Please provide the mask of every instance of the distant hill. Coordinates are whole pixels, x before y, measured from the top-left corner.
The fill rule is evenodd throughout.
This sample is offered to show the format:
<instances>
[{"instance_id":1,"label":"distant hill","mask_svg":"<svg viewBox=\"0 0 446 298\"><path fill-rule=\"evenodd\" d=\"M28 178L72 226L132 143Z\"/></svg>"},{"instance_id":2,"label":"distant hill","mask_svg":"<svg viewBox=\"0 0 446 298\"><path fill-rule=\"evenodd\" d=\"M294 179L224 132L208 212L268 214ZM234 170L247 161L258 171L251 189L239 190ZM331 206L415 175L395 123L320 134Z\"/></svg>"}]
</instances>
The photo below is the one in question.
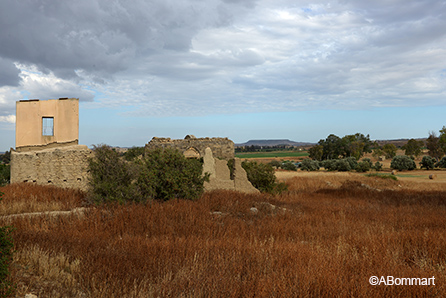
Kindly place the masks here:
<instances>
[{"instance_id":1,"label":"distant hill","mask_svg":"<svg viewBox=\"0 0 446 298\"><path fill-rule=\"evenodd\" d=\"M243 143L235 144L236 147L249 146L253 146L251 145L258 146L266 146L268 147L281 145L296 146L309 146L314 145L314 143L304 142L298 142L292 141L288 139L267 139L265 140L250 140L247 142Z\"/></svg>"}]
</instances>

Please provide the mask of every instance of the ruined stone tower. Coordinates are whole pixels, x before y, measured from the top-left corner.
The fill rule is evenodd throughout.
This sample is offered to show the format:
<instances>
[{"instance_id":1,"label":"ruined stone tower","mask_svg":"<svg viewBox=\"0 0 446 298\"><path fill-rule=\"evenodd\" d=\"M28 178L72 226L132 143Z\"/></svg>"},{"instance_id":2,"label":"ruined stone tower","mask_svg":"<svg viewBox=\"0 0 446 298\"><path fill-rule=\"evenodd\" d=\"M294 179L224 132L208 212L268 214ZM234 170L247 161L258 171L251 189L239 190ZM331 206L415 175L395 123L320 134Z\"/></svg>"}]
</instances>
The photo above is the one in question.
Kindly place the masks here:
<instances>
[{"instance_id":1,"label":"ruined stone tower","mask_svg":"<svg viewBox=\"0 0 446 298\"><path fill-rule=\"evenodd\" d=\"M38 100L21 100L16 103L16 148L11 150L11 183L18 182L27 182L45 185L54 185L62 187L70 187L86 189L88 181L87 171L88 161L91 151L85 145L78 145L79 125L79 100L75 98L62 98L58 99L42 101Z\"/></svg>"}]
</instances>

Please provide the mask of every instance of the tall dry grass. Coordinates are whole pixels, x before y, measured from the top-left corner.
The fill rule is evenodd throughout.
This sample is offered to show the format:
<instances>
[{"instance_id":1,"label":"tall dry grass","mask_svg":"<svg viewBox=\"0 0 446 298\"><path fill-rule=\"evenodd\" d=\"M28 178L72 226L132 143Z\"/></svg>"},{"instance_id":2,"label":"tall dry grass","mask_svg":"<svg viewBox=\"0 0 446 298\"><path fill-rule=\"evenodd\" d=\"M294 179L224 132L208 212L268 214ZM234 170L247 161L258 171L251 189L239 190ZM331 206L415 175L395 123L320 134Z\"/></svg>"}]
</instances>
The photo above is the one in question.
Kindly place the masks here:
<instances>
[{"instance_id":1,"label":"tall dry grass","mask_svg":"<svg viewBox=\"0 0 446 298\"><path fill-rule=\"evenodd\" d=\"M71 209L82 206L85 195L82 191L71 189L65 189L52 186L44 186L27 183L19 183L15 184L10 184L4 187L0 187L0 192L4 192L0 205L0 216L35 212L72 210Z\"/></svg>"},{"instance_id":2,"label":"tall dry grass","mask_svg":"<svg viewBox=\"0 0 446 298\"><path fill-rule=\"evenodd\" d=\"M368 178L357 180L333 179L328 185L324 177L318 180L313 177L289 180L289 192L277 196L220 191L206 193L197 201L173 201L143 205L113 206L90 209L84 216L15 218L12 223L16 228L14 235L18 255L13 267L13 278L19 282L19 295L30 291L41 297L390 297L441 297L446 295L446 191L423 192L407 190L391 190L394 182ZM381 276L435 278L435 286L371 286L368 281L371 275ZM35 257L26 257L27 254L45 256L44 264L36 265ZM42 268L53 268L62 274L51 274Z\"/></svg>"}]
</instances>

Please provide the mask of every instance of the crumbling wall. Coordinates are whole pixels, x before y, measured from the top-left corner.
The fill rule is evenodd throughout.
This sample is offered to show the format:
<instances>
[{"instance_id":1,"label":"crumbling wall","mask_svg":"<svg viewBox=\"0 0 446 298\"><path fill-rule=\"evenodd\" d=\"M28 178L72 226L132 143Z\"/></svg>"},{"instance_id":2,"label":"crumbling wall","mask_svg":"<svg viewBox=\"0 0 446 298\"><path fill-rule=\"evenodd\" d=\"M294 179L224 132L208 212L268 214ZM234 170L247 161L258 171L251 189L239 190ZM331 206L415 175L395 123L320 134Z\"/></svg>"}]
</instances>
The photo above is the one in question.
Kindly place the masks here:
<instances>
[{"instance_id":1,"label":"crumbling wall","mask_svg":"<svg viewBox=\"0 0 446 298\"><path fill-rule=\"evenodd\" d=\"M203 157L205 153L205 149L209 147L212 151L214 157L222 159L230 159L234 158L234 145L233 141L227 138L195 138L194 136L188 135L184 139L180 139L160 138L154 137L145 147L146 152L153 149L158 148L175 148L179 150L187 155L197 151L200 155L194 157Z\"/></svg>"},{"instance_id":2,"label":"crumbling wall","mask_svg":"<svg viewBox=\"0 0 446 298\"><path fill-rule=\"evenodd\" d=\"M88 169L88 158L92 156L92 151L85 145L70 146L33 151L21 152L11 151L11 183L22 182L36 183L42 185L54 185L60 187L79 188L77 189L88 190L88 180L89 176Z\"/></svg>"},{"instance_id":3,"label":"crumbling wall","mask_svg":"<svg viewBox=\"0 0 446 298\"><path fill-rule=\"evenodd\" d=\"M204 164L203 165L203 174L208 173L210 174L209 181L204 183L204 187L206 191L221 189L233 190L248 193L256 193L260 192L256 188L252 186L247 177L246 171L242 168L241 164L241 160L237 158L234 159L234 171L232 179L231 178L230 170L228 166L228 160L214 159L212 150L209 147L205 149L205 153L203 157Z\"/></svg>"}]
</instances>

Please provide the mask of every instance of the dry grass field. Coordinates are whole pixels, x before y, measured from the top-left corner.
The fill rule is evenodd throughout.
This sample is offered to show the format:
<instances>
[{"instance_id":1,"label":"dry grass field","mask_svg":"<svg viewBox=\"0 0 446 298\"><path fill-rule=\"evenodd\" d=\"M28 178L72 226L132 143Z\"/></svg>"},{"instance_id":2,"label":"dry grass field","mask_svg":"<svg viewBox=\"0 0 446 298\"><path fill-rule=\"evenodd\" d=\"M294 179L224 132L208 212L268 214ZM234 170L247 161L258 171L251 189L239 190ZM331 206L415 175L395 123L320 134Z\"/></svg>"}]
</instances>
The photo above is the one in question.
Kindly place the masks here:
<instances>
[{"instance_id":1,"label":"dry grass field","mask_svg":"<svg viewBox=\"0 0 446 298\"><path fill-rule=\"evenodd\" d=\"M17 285L17 298L29 293L44 297L446 297L446 184L439 179L434 184L420 178L417 182L401 177L398 181L349 173L304 173L278 172L279 177L287 182L289 190L281 195L247 194L225 191L206 192L198 201L175 200L164 203L154 202L144 205L93 207L82 215L17 217L0 219L0 226L8 222L16 228L14 235L16 249L12 271L12 279ZM2 214L32 212L50 208L54 210L67 210L82 206L84 193L20 184L0 188L4 195ZM396 278L435 278L435 285L369 285L370 276L392 276Z\"/></svg>"}]
</instances>

